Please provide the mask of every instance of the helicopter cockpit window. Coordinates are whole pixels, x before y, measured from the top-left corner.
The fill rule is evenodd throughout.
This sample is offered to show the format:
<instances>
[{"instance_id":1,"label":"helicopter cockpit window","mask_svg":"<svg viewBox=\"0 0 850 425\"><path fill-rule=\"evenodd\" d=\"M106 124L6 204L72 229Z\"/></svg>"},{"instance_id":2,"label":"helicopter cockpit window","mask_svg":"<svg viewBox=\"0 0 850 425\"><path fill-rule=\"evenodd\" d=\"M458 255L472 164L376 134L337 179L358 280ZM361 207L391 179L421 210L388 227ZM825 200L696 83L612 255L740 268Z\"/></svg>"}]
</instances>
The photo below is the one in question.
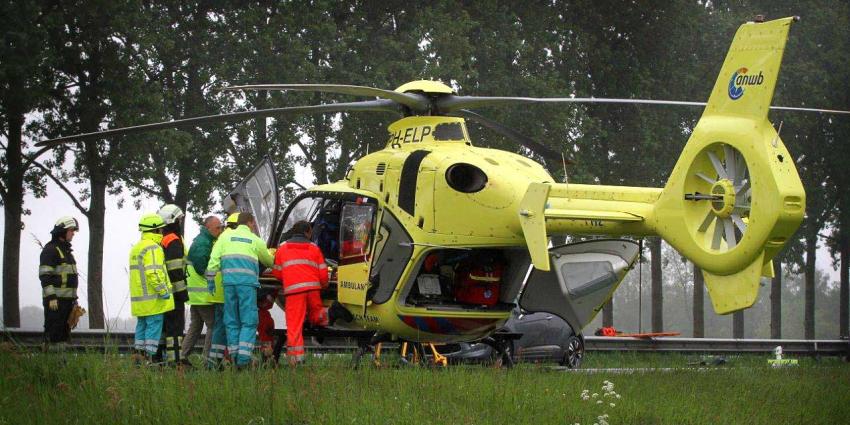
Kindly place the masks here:
<instances>
[{"instance_id":1,"label":"helicopter cockpit window","mask_svg":"<svg viewBox=\"0 0 850 425\"><path fill-rule=\"evenodd\" d=\"M286 219L283 227L283 231L288 231L297 221L305 221L312 222L315 217L322 202L320 198L309 197L300 199L290 211ZM283 239L287 239L285 236Z\"/></svg>"},{"instance_id":2,"label":"helicopter cockpit window","mask_svg":"<svg viewBox=\"0 0 850 425\"><path fill-rule=\"evenodd\" d=\"M340 233L341 233L340 243L341 249L340 263L362 262L369 261L371 245L371 237L375 212L375 207L372 205L348 203L343 207Z\"/></svg>"},{"instance_id":3,"label":"helicopter cockpit window","mask_svg":"<svg viewBox=\"0 0 850 425\"><path fill-rule=\"evenodd\" d=\"M461 140L465 140L462 124L458 122L454 122L450 123L445 123L437 124L433 133L433 137L435 141Z\"/></svg>"},{"instance_id":4,"label":"helicopter cockpit window","mask_svg":"<svg viewBox=\"0 0 850 425\"><path fill-rule=\"evenodd\" d=\"M313 232L312 240L321 250L326 260L338 262L340 252L340 217L344 201L337 198L324 198L320 196L314 196L298 199L284 220L283 232L288 232L296 222L304 220L311 224ZM282 233L281 242L289 238L288 234Z\"/></svg>"}]
</instances>

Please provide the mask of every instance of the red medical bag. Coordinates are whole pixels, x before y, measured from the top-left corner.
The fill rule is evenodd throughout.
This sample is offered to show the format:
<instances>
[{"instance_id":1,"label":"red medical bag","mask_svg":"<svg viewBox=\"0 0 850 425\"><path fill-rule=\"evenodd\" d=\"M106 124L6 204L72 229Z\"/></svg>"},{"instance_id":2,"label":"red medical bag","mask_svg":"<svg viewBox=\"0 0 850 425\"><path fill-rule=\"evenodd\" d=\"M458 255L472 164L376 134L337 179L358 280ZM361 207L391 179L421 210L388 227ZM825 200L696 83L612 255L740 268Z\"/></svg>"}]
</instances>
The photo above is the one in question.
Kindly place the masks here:
<instances>
[{"instance_id":1,"label":"red medical bag","mask_svg":"<svg viewBox=\"0 0 850 425\"><path fill-rule=\"evenodd\" d=\"M485 265L473 265L469 267L459 267L456 273L456 282L454 286L453 294L457 302L467 304L492 306L498 302L500 293L500 286L503 269L502 265L498 263L492 263Z\"/></svg>"}]
</instances>

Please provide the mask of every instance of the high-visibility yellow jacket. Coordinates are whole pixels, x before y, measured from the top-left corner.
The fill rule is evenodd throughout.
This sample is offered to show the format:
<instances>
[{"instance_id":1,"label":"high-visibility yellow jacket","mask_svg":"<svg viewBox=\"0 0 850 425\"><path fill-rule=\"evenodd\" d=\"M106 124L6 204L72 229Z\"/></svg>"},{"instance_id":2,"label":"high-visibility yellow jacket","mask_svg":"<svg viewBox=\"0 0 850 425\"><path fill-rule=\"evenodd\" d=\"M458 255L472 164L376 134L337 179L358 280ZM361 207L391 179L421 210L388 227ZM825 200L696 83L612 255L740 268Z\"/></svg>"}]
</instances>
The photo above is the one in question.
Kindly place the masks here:
<instances>
[{"instance_id":1,"label":"high-visibility yellow jacket","mask_svg":"<svg viewBox=\"0 0 850 425\"><path fill-rule=\"evenodd\" d=\"M214 278L216 272L221 271L223 286L240 285L259 287L259 276L263 268L272 267L274 259L269 253L265 243L245 225L241 225L237 228L226 230L219 237L213 248L205 275L208 280Z\"/></svg>"},{"instance_id":2,"label":"high-visibility yellow jacket","mask_svg":"<svg viewBox=\"0 0 850 425\"><path fill-rule=\"evenodd\" d=\"M159 243L162 239L162 235L144 232L140 241L131 250L129 257L130 287L131 314L137 317L148 316L163 313L174 309L174 300L170 295L172 290L164 260L164 253ZM166 295L170 296L166 299L162 299Z\"/></svg>"},{"instance_id":3,"label":"high-visibility yellow jacket","mask_svg":"<svg viewBox=\"0 0 850 425\"><path fill-rule=\"evenodd\" d=\"M220 304L224 302L223 290L220 273L216 274L215 280L216 288L215 293L209 294L207 282L204 274L206 271L212 249L216 240L205 227L201 227L201 233L193 240L187 256L187 287L189 299L187 303L190 305L209 305L215 303Z\"/></svg>"},{"instance_id":4,"label":"high-visibility yellow jacket","mask_svg":"<svg viewBox=\"0 0 850 425\"><path fill-rule=\"evenodd\" d=\"M214 280L216 288L214 293L210 294L208 288L208 283L205 275L198 272L191 263L188 265L188 272L187 287L189 298L186 304L194 305L224 304L224 298L222 280L222 276L220 272L216 273Z\"/></svg>"}]
</instances>

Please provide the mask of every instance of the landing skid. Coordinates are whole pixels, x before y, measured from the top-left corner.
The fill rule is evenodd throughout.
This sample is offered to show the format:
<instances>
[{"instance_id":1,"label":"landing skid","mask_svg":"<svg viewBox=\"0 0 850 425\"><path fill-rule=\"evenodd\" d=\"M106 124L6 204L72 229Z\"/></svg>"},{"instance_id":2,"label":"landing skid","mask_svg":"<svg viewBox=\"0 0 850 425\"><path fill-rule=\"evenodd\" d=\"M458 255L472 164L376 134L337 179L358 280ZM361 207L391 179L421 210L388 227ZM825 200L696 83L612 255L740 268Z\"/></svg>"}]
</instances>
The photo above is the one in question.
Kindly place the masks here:
<instances>
[{"instance_id":1,"label":"landing skid","mask_svg":"<svg viewBox=\"0 0 850 425\"><path fill-rule=\"evenodd\" d=\"M382 343L393 341L392 335L363 330L350 330L315 327L305 327L303 331L304 337L315 337L320 343L324 343L327 339L347 339L356 341L357 347L352 354L352 368L357 369L363 356L372 353L375 366L381 366L380 357ZM398 341L401 345L401 361L406 364L425 364L437 366L444 366L448 365L448 359L440 354L436 349L434 344L404 341ZM495 352L494 359L494 364L499 367L512 368L514 363L513 341L521 337L520 333L497 332L479 341L492 347ZM285 329L276 329L273 357L277 364L284 350L287 338Z\"/></svg>"}]
</instances>

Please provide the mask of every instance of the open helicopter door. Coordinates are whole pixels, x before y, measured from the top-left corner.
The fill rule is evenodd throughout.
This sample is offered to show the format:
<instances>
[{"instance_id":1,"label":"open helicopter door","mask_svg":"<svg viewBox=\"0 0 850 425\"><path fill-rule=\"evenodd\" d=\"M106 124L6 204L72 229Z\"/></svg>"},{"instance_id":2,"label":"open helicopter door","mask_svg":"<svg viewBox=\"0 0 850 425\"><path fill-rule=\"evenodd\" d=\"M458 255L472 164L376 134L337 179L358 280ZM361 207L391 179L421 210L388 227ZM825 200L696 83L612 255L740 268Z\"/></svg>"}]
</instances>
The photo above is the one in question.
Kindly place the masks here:
<instances>
[{"instance_id":1,"label":"open helicopter door","mask_svg":"<svg viewBox=\"0 0 850 425\"><path fill-rule=\"evenodd\" d=\"M591 321L609 298L631 268L638 255L638 245L634 241L615 239L585 241L552 248L549 253L552 266L550 271L532 270L519 301L520 307L530 312L545 312L557 315L563 319L578 333Z\"/></svg>"},{"instance_id":2,"label":"open helicopter door","mask_svg":"<svg viewBox=\"0 0 850 425\"><path fill-rule=\"evenodd\" d=\"M255 167L231 192L225 199L223 203L224 210L229 214L236 212L249 212L254 215L257 227L254 231L269 245L272 241L279 211L279 193L273 164L269 158L265 158L262 162Z\"/></svg>"},{"instance_id":3,"label":"open helicopter door","mask_svg":"<svg viewBox=\"0 0 850 425\"><path fill-rule=\"evenodd\" d=\"M364 309L367 304L367 294L370 288L369 274L374 242L374 224L378 222L378 216L377 201L366 197L358 197L352 202L346 202L342 209L340 224L340 254L337 273L338 287L338 301L344 304L350 304Z\"/></svg>"}]
</instances>

